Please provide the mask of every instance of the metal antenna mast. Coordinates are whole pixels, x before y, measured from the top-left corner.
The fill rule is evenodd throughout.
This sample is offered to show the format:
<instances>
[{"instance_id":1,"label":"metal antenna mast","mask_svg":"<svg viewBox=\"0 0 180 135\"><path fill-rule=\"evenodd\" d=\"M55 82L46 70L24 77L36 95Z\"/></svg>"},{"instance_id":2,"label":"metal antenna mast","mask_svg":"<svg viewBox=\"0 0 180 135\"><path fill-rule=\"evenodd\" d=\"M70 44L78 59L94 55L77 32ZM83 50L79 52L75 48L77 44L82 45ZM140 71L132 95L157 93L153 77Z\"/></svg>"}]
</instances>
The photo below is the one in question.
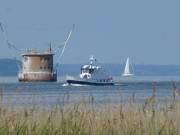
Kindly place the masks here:
<instances>
[{"instance_id":1,"label":"metal antenna mast","mask_svg":"<svg viewBox=\"0 0 180 135\"><path fill-rule=\"evenodd\" d=\"M59 57L58 58L59 62L60 61L64 53L65 49L67 46L67 44L71 36L73 31L74 31L75 27L75 24L73 24L72 28L69 33L66 39L63 44L58 47L57 49L61 48L63 49L62 50ZM61 62L57 63L59 66L60 63ZM62 47L63 47L64 48L62 48Z\"/></svg>"}]
</instances>

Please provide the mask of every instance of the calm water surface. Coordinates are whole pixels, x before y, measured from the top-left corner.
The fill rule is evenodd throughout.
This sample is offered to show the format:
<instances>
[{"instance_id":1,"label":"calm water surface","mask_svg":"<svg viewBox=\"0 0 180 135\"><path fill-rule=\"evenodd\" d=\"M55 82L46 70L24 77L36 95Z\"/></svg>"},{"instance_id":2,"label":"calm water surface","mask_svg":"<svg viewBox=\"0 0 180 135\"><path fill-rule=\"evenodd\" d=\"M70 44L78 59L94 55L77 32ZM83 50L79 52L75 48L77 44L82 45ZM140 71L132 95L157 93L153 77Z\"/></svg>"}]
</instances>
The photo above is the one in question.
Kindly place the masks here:
<instances>
[{"instance_id":1,"label":"calm water surface","mask_svg":"<svg viewBox=\"0 0 180 135\"><path fill-rule=\"evenodd\" d=\"M0 89L3 94L1 94L1 103L6 106L34 106L32 105L50 107L56 105L60 105L68 103L73 103L81 101L87 102L91 102L93 97L94 103L99 104L109 102L113 103L126 102L130 100L133 96L136 102L144 102L148 97L152 95L152 82L155 81L157 82L157 99L161 101L168 99L172 97L172 88L173 88L172 84L173 80L176 84L177 88L180 88L180 76L141 76L137 77L128 78L114 77L118 85L112 86L65 86L64 83L65 79L63 77L58 79L58 82L50 83L19 83L15 77L0 77Z\"/></svg>"}]
</instances>

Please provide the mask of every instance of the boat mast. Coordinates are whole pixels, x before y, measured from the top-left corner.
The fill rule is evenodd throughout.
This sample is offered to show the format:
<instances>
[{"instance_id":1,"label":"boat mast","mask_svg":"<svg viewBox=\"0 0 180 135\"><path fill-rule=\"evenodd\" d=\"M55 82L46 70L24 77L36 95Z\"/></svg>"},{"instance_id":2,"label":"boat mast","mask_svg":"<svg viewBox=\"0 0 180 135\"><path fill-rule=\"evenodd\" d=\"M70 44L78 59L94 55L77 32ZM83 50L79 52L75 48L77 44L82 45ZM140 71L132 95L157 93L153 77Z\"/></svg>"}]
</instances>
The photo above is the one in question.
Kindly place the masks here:
<instances>
[{"instance_id":1,"label":"boat mast","mask_svg":"<svg viewBox=\"0 0 180 135\"><path fill-rule=\"evenodd\" d=\"M124 74L130 74L129 65L129 58L128 56L126 63L124 71Z\"/></svg>"}]
</instances>

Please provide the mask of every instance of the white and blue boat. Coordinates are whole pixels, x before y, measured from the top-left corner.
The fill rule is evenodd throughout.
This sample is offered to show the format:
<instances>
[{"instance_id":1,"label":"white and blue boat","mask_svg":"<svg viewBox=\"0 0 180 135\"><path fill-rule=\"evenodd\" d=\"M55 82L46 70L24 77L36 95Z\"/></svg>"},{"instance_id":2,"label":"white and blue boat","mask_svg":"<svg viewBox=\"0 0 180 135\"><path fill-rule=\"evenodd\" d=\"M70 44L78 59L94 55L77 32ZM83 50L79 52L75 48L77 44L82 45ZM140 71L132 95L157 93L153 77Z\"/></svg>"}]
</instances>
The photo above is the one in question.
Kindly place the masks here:
<instances>
[{"instance_id":1,"label":"white and blue boat","mask_svg":"<svg viewBox=\"0 0 180 135\"><path fill-rule=\"evenodd\" d=\"M112 76L106 74L106 73L103 67L98 65L97 64L97 60L93 57L95 56L91 56L89 60L90 60L90 63L86 65L83 65L81 68L81 72L78 78L73 78L67 79L67 83L70 85L90 85L101 86L114 85L114 82Z\"/></svg>"}]
</instances>

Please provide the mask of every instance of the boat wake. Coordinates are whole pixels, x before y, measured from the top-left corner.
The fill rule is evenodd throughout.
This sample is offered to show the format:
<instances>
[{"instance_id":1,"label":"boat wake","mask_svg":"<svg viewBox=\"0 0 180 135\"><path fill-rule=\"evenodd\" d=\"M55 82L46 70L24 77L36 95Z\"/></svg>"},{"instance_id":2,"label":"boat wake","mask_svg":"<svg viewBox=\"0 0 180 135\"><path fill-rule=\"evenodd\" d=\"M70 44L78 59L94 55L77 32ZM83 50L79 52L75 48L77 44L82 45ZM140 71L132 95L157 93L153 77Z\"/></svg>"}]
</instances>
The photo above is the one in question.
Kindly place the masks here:
<instances>
[{"instance_id":1,"label":"boat wake","mask_svg":"<svg viewBox=\"0 0 180 135\"><path fill-rule=\"evenodd\" d=\"M75 84L70 84L66 83L61 85L64 87L70 87L68 86L78 87L82 87L83 86L84 87L89 85L87 85Z\"/></svg>"},{"instance_id":2,"label":"boat wake","mask_svg":"<svg viewBox=\"0 0 180 135\"><path fill-rule=\"evenodd\" d=\"M114 86L127 86L127 84L119 83L114 83Z\"/></svg>"}]
</instances>

